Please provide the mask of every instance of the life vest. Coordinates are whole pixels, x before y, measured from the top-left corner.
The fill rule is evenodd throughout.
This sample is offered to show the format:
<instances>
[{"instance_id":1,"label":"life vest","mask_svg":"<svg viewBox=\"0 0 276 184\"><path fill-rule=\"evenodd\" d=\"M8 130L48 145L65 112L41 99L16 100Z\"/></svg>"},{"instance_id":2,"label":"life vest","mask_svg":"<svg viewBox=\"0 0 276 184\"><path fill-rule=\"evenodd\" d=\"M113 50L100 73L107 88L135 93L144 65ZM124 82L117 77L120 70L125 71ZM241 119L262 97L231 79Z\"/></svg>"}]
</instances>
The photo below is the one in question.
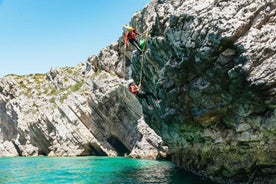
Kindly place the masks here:
<instances>
[{"instance_id":1,"label":"life vest","mask_svg":"<svg viewBox=\"0 0 276 184\"><path fill-rule=\"evenodd\" d=\"M134 39L137 34L138 33L134 30L130 32L128 32L128 39Z\"/></svg>"},{"instance_id":2,"label":"life vest","mask_svg":"<svg viewBox=\"0 0 276 184\"><path fill-rule=\"evenodd\" d=\"M139 34L135 31L137 30L132 30L134 31L127 32L125 38L125 44L127 44L128 40L136 39L135 38L135 36Z\"/></svg>"},{"instance_id":3,"label":"life vest","mask_svg":"<svg viewBox=\"0 0 276 184\"><path fill-rule=\"evenodd\" d=\"M130 92L134 94L137 94L138 90L136 86L134 84L130 84L129 89Z\"/></svg>"}]
</instances>

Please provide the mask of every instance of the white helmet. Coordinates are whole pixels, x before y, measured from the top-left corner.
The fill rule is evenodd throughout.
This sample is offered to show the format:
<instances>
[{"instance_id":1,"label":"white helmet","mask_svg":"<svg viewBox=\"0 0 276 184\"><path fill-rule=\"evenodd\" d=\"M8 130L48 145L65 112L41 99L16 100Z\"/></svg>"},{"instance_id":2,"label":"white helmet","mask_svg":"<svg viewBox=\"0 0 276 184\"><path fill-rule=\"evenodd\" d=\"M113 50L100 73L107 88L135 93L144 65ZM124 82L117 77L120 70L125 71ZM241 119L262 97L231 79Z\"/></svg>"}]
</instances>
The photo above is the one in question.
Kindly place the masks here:
<instances>
[{"instance_id":1,"label":"white helmet","mask_svg":"<svg viewBox=\"0 0 276 184\"><path fill-rule=\"evenodd\" d=\"M130 84L134 82L134 80L133 79L129 79L127 82L129 83L127 84Z\"/></svg>"}]
</instances>

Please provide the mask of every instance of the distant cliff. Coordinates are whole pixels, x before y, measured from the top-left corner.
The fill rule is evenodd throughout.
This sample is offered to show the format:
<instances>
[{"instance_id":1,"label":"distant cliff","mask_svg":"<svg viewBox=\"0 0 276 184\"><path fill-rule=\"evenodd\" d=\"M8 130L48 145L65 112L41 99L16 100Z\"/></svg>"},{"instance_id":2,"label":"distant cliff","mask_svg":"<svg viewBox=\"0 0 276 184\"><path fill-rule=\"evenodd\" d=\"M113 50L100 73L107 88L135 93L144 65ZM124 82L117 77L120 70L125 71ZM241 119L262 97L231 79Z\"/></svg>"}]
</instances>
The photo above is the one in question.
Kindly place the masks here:
<instances>
[{"instance_id":1,"label":"distant cliff","mask_svg":"<svg viewBox=\"0 0 276 184\"><path fill-rule=\"evenodd\" d=\"M197 0L154 0L134 15L129 23L140 32L149 34L145 55L139 55L130 44L125 54L123 50L124 34L116 42L105 48L96 56L89 57L88 61L73 68L64 68L52 70L45 75L35 74L27 76L6 76L0 80L0 155L118 155L129 154L134 157L143 158L156 158L161 150L166 151L177 165L185 169L223 183L273 183L276 179L276 110L276 87L276 4L274 0L247 1ZM163 101L152 110L148 110L145 102L127 93L127 80L130 74L137 83L142 78L143 89L156 93Z\"/></svg>"},{"instance_id":2,"label":"distant cliff","mask_svg":"<svg viewBox=\"0 0 276 184\"><path fill-rule=\"evenodd\" d=\"M66 67L59 69L52 69L48 74L35 74L23 76L10 75L0 79L0 156L34 156L38 155L61 156L98 155L118 156L129 155L136 158L148 158L155 159L158 155L158 144L163 140L143 121L142 110L136 98L128 93L124 93L124 81L115 76L103 71L94 72L89 65L81 64L73 68Z\"/></svg>"}]
</instances>

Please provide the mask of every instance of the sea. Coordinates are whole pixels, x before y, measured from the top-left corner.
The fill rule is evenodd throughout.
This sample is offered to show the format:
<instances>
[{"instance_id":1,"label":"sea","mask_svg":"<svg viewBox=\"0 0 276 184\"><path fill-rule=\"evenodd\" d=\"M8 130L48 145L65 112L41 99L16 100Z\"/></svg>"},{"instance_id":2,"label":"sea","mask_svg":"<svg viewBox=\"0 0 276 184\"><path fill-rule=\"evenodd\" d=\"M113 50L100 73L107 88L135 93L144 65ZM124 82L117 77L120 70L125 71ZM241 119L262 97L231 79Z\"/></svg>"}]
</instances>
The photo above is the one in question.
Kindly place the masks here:
<instances>
[{"instance_id":1,"label":"sea","mask_svg":"<svg viewBox=\"0 0 276 184\"><path fill-rule=\"evenodd\" d=\"M135 159L124 157L97 157L93 156L85 157L52 157L40 156L38 157L0 157L0 184L40 184L53 183L60 184L64 183L83 184L139 184L147 183L156 184L201 184L214 183L198 176L175 167L170 161L160 161L140 159Z\"/></svg>"}]
</instances>

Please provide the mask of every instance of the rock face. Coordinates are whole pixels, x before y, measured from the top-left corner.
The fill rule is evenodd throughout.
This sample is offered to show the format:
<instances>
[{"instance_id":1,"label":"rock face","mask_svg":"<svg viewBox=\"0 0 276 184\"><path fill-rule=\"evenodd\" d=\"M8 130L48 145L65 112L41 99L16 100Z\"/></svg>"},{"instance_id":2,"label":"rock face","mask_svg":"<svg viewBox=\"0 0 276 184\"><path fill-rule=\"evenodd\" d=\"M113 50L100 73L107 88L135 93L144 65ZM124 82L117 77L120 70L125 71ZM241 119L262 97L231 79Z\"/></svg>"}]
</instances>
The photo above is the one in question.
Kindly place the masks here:
<instances>
[{"instance_id":1,"label":"rock face","mask_svg":"<svg viewBox=\"0 0 276 184\"><path fill-rule=\"evenodd\" d=\"M140 158L148 158L155 159L158 155L157 145L163 140L143 121L142 110L136 98L125 90L124 81L115 76L103 71L94 72L89 64L81 64L73 68L52 69L47 75L39 74L35 74L27 76L7 76L1 79L0 86L0 144L0 156L34 156L38 155L61 156L97 155L122 156L128 153L131 157Z\"/></svg>"},{"instance_id":2,"label":"rock face","mask_svg":"<svg viewBox=\"0 0 276 184\"><path fill-rule=\"evenodd\" d=\"M130 44L125 55L123 49L124 34L114 43L102 50L99 55L89 57L88 61L74 68L66 68L50 71L47 75L9 76L1 79L0 93L0 154L5 155L121 155L127 153L134 157L141 157L155 158L161 148L159 142L168 147L168 152L175 164L185 169L223 183L273 183L276 179L276 148L275 144L276 124L275 96L276 92L276 51L276 4L274 0L225 1L221 0L154 0L134 15L130 22L139 32L148 34L145 54L139 55ZM159 104L153 103L155 108L149 111L141 98L139 103L136 98L128 93L125 80L131 75L137 83L142 79L143 89L157 94L163 101ZM156 135L153 130L164 140Z\"/></svg>"},{"instance_id":3,"label":"rock face","mask_svg":"<svg viewBox=\"0 0 276 184\"><path fill-rule=\"evenodd\" d=\"M198 1L193 0L179 1L160 0L151 2L146 8L132 18L131 24L136 26L140 32L148 31L150 35L147 49L144 56L143 73L143 88L158 94L164 101L153 111L144 111L146 121L168 145L174 162L179 166L191 171L214 179L223 182L248 182L263 183L275 182L276 167L276 144L275 140L276 116L275 106L276 80L276 6L275 0L221 1L206 0ZM135 55L133 59L133 74L138 74L141 70L142 57ZM133 75L134 79L139 80L138 75Z\"/></svg>"},{"instance_id":4,"label":"rock face","mask_svg":"<svg viewBox=\"0 0 276 184\"><path fill-rule=\"evenodd\" d=\"M154 0L146 8L135 14L131 20L130 24L136 27L139 32L149 33L147 49L142 57L136 52L132 53L133 46L129 45L125 61L127 66L128 59L132 61L132 76L138 83L142 75L142 85L145 90L154 92L163 100L161 104L155 104L155 109L151 111L147 110L145 103L141 100L145 120L163 139L168 146L173 162L179 166L193 172L213 179L220 182L238 182L271 183L275 182L276 168L276 147L275 143L276 113L275 109L276 77L276 41L276 3L272 0L249 1L195 0L178 1L164 0ZM120 74L117 70L122 62L112 67L106 65L98 60L102 69ZM122 51L118 48L116 51L122 55ZM122 36L117 43L122 43Z\"/></svg>"}]
</instances>

